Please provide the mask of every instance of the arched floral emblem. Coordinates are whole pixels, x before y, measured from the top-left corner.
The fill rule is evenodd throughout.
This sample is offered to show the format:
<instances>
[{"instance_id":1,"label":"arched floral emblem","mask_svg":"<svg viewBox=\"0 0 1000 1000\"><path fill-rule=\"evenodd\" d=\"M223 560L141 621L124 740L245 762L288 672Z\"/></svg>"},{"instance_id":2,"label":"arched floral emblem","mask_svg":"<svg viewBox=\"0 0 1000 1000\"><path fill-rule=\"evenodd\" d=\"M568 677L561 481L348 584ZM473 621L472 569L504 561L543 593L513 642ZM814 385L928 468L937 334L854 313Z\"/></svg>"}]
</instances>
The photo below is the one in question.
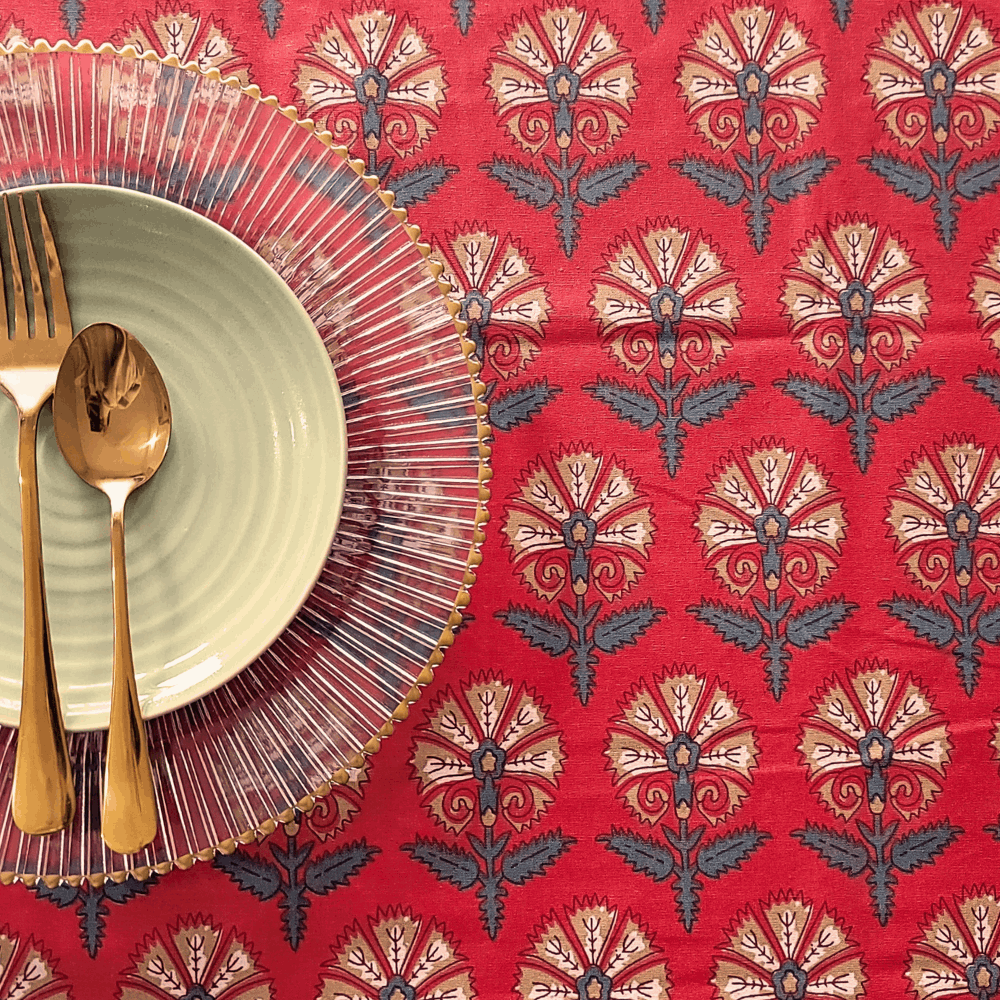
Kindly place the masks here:
<instances>
[{"instance_id":1,"label":"arched floral emblem","mask_svg":"<svg viewBox=\"0 0 1000 1000\"><path fill-rule=\"evenodd\" d=\"M393 156L383 157L386 148L403 159L423 148L437 130L448 89L443 63L426 30L410 17L367 0L346 13L337 13L314 27L296 65L293 87L298 91L302 113L327 128L338 142L366 161L368 171L385 182L393 163ZM395 176L389 183L401 208L422 200L439 187L455 169L440 163L427 163Z\"/></svg>"},{"instance_id":2,"label":"arched floral emblem","mask_svg":"<svg viewBox=\"0 0 1000 1000\"><path fill-rule=\"evenodd\" d=\"M902 821L913 820L937 800L952 753L947 723L918 679L890 670L887 662L860 660L844 679L834 675L813 697L813 709L805 715L798 751L809 773L809 788L827 808L844 820L852 820L864 804L868 815L855 821L861 837L811 824L793 834L832 865L855 877L866 874L874 913L884 927L892 913L897 877L931 863L963 831L944 821L895 837L900 820L884 821L885 811L896 812ZM838 861L849 856L852 860L846 867Z\"/></svg>"},{"instance_id":3,"label":"arched floral emblem","mask_svg":"<svg viewBox=\"0 0 1000 1000\"><path fill-rule=\"evenodd\" d=\"M932 198L938 233L945 247L951 249L957 230L958 198L972 201L995 188L1000 159L995 155L959 166L964 151L975 149L995 136L1000 120L1000 56L995 28L973 6L935 1L902 6L883 23L869 55L865 77L876 116L891 137L907 150L921 147L922 159L907 161L874 150L866 164L896 190L919 202Z\"/></svg>"},{"instance_id":4,"label":"arched floral emblem","mask_svg":"<svg viewBox=\"0 0 1000 1000\"><path fill-rule=\"evenodd\" d=\"M744 202L749 236L759 254L767 241L774 201L786 202L811 188L837 161L820 152L782 163L771 170L776 153L785 153L804 141L815 125L827 87L823 61L808 32L794 15L758 4L736 4L718 12L713 9L693 31L689 45L682 51L676 81L690 121L704 139L719 151L733 151L738 170L691 155L673 164L707 193L731 206Z\"/></svg>"},{"instance_id":5,"label":"arched floral emblem","mask_svg":"<svg viewBox=\"0 0 1000 1000\"><path fill-rule=\"evenodd\" d=\"M511 831L522 833L541 819L552 802L565 757L560 733L549 718L549 711L535 692L490 673L463 682L457 694L450 686L434 700L414 738L409 766L421 788L421 802L435 820L453 834L462 834L475 819L482 837L468 834L472 852L419 838L403 848L441 877L446 877L460 855L471 876L461 888L481 883L480 896L485 927L495 939L503 920L503 898L508 895L510 857L516 852L535 859L518 867L517 885L543 873L572 842L557 832L544 834L530 842L511 844Z\"/></svg>"},{"instance_id":6,"label":"arched floral emblem","mask_svg":"<svg viewBox=\"0 0 1000 1000\"><path fill-rule=\"evenodd\" d=\"M548 603L560 598L558 606L565 620L513 605L497 616L555 657L569 652L577 694L585 704L592 692L597 650L610 654L626 643L634 643L663 613L650 602L598 619L600 601L615 602L629 592L645 572L655 531L652 510L633 473L616 458L597 455L591 447L577 443L531 463L519 478L517 491L508 498L502 530L516 572L529 590Z\"/></svg>"},{"instance_id":7,"label":"arched floral emblem","mask_svg":"<svg viewBox=\"0 0 1000 1000\"><path fill-rule=\"evenodd\" d=\"M836 426L848 418L852 451L860 469L866 472L871 460L878 421L892 421L912 411L943 381L924 372L879 385L879 376L908 360L921 342L929 303L925 270L914 261L910 247L892 230L864 216L838 216L833 222L812 230L796 248L794 261L786 270L781 300L795 339L802 353L822 369L838 368L839 379L823 383L807 377L790 375L776 384L810 410Z\"/></svg>"},{"instance_id":8,"label":"arched floral emblem","mask_svg":"<svg viewBox=\"0 0 1000 1000\"><path fill-rule=\"evenodd\" d=\"M656 425L663 460L672 476L679 470L687 426L700 426L722 415L753 386L732 376L683 395L691 375L702 376L721 362L729 351L743 305L738 284L718 247L704 233L685 230L675 220L655 219L633 233L627 231L609 246L603 269L594 283L591 304L608 354L626 370L637 375L651 368L649 379L652 394L603 378L585 388L596 398L609 405L616 414L647 430Z\"/></svg>"},{"instance_id":9,"label":"arched floral emblem","mask_svg":"<svg viewBox=\"0 0 1000 1000\"><path fill-rule=\"evenodd\" d=\"M741 865L769 836L752 826L707 839L703 820L715 828L735 813L750 792L759 752L753 728L740 703L718 676L710 680L684 663L660 674L650 685L641 680L619 704L621 712L612 722L605 749L618 798L643 822L651 825L663 821L667 844L620 829L598 838L639 872L661 879L665 870L671 874L680 917L689 932L697 918L701 883L696 873L716 878ZM717 865L715 859L724 857L725 865Z\"/></svg>"},{"instance_id":10,"label":"arched floral emblem","mask_svg":"<svg viewBox=\"0 0 1000 1000\"><path fill-rule=\"evenodd\" d=\"M964 889L950 899L942 898L930 911L920 925L921 934L913 939L906 973L913 995L920 1000L945 1000L949 998L973 997L982 1000L995 996L1000 988L1000 899L995 888L979 886Z\"/></svg>"},{"instance_id":11,"label":"arched floral emblem","mask_svg":"<svg viewBox=\"0 0 1000 1000\"><path fill-rule=\"evenodd\" d=\"M783 893L751 906L737 915L728 932L728 939L720 945L714 968L715 997L719 1000L746 1000L750 997L773 998L777 1000L858 1000L864 997L867 979L859 947L833 910L792 893Z\"/></svg>"},{"instance_id":12,"label":"arched floral emblem","mask_svg":"<svg viewBox=\"0 0 1000 1000\"><path fill-rule=\"evenodd\" d=\"M451 933L435 920L416 915L409 909L391 908L367 919L365 927L358 921L346 929L333 947L333 957L324 964L320 972L322 988L316 1000L333 1000L344 996L365 1000L382 1000L399 996L408 1000L436 1000L445 996L473 1000L477 997L471 968Z\"/></svg>"},{"instance_id":13,"label":"arched floral emblem","mask_svg":"<svg viewBox=\"0 0 1000 1000\"><path fill-rule=\"evenodd\" d=\"M181 920L165 934L155 931L146 937L131 958L133 964L122 973L118 984L119 994L133 1000L175 1000L179 997L196 996L212 1000L269 1000L273 996L272 981L244 936L233 928L223 928L208 917L198 915Z\"/></svg>"},{"instance_id":14,"label":"arched floral emblem","mask_svg":"<svg viewBox=\"0 0 1000 1000\"><path fill-rule=\"evenodd\" d=\"M577 245L580 203L591 206L618 195L649 166L631 157L581 172L585 155L596 156L609 150L627 129L638 86L633 62L616 28L599 14L573 4L554 4L523 13L501 33L499 46L494 49L486 81L498 118L517 145L533 156L544 152L548 174L497 156L482 168L516 196L538 208L553 207L565 254L571 256ZM580 153L570 161L571 150Z\"/></svg>"},{"instance_id":15,"label":"arched floral emblem","mask_svg":"<svg viewBox=\"0 0 1000 1000\"><path fill-rule=\"evenodd\" d=\"M539 997L645 997L669 1000L671 984L665 955L640 917L627 910L623 911L609 904L607 899L589 897L564 907L561 915L553 910L534 930L520 960L516 990L524 1000L534 1000Z\"/></svg>"},{"instance_id":16,"label":"arched floral emblem","mask_svg":"<svg viewBox=\"0 0 1000 1000\"><path fill-rule=\"evenodd\" d=\"M202 71L217 70L224 77L235 77L245 86L249 84L249 61L238 45L238 37L232 36L226 26L213 15L205 15L189 6L173 2L157 3L153 10L126 23L112 38L117 45L132 45L141 52L152 50L162 56L176 56L182 63L195 62Z\"/></svg>"},{"instance_id":17,"label":"arched floral emblem","mask_svg":"<svg viewBox=\"0 0 1000 1000\"><path fill-rule=\"evenodd\" d=\"M952 586L943 594L947 609L898 595L879 605L942 650L952 646L961 681L970 697L978 682L982 649L979 640L994 643L1000 640L1000 604L984 608L985 591L995 593L1000 585L1000 454L995 446L989 448L966 435L949 437L931 449L914 454L901 471L902 479L892 490L886 522L906 573L922 587L935 593L949 581ZM976 594L977 584L985 588Z\"/></svg>"},{"instance_id":18,"label":"arched floral emblem","mask_svg":"<svg viewBox=\"0 0 1000 1000\"><path fill-rule=\"evenodd\" d=\"M795 595L804 597L821 587L837 567L847 527L841 496L818 461L806 452L771 439L745 446L741 455L730 453L711 473L694 525L706 559L723 586L744 598L752 589L767 595L767 607L754 598L758 618L706 599L691 611L703 622L712 626L723 638L749 651L761 648L772 693L779 699L787 680L788 645L801 649L829 636L855 608L839 597L790 615Z\"/></svg>"}]
</instances>

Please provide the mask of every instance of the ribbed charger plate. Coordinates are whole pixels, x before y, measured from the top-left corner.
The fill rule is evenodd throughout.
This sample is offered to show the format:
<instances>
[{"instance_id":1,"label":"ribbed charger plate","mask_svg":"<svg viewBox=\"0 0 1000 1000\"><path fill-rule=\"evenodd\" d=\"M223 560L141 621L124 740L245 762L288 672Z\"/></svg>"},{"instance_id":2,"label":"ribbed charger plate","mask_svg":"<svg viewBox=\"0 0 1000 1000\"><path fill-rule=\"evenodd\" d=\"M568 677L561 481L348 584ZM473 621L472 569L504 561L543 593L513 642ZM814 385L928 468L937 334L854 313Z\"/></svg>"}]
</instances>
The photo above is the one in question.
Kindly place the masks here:
<instances>
[{"instance_id":1,"label":"ribbed charger plate","mask_svg":"<svg viewBox=\"0 0 1000 1000\"><path fill-rule=\"evenodd\" d=\"M59 183L102 184L144 192L192 209L225 227L271 263L305 307L333 359L348 419L347 494L338 532L318 584L291 624L257 660L221 689L149 723L161 833L139 856L121 857L107 850L100 837L99 802L104 732L74 733L70 739L79 806L73 828L47 838L24 837L8 818L16 731L0 727L0 879L102 879L185 866L268 831L294 807L306 808L366 752L373 752L430 677L467 600L485 516L487 435L470 345L461 339L416 232L330 140L256 92L133 50L37 43L33 51L0 54L0 188Z\"/></svg>"}]
</instances>

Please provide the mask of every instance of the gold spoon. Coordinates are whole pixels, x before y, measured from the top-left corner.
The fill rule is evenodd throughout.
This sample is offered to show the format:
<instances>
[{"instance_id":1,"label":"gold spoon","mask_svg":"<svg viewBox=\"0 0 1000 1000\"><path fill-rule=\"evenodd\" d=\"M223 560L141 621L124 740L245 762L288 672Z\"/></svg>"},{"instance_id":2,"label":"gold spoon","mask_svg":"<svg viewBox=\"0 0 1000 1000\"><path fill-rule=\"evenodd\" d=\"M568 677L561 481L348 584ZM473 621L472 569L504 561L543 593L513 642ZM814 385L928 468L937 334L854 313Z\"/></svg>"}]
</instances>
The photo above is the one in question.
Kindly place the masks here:
<instances>
[{"instance_id":1,"label":"gold spoon","mask_svg":"<svg viewBox=\"0 0 1000 1000\"><path fill-rule=\"evenodd\" d=\"M114 618L114 651L112 692L104 781L102 835L107 845L120 854L134 854L152 841L157 829L155 799L145 730L138 702L131 647L125 567L124 508L128 496L157 472L166 451L172 426L168 392L153 361L135 337L111 323L95 323L81 330L68 348L58 374L52 405L56 440L64 458L81 479L106 494L111 504L111 539Z\"/></svg>"}]
</instances>

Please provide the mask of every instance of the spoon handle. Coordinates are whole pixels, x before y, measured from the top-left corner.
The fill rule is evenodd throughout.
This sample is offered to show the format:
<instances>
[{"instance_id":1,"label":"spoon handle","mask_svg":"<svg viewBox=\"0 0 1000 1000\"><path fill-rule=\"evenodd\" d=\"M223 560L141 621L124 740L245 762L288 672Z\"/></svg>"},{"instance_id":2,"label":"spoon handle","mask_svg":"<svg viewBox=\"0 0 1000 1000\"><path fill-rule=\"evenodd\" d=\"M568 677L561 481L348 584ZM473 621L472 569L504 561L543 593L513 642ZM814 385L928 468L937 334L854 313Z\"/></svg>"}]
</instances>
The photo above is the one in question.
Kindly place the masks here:
<instances>
[{"instance_id":1,"label":"spoon handle","mask_svg":"<svg viewBox=\"0 0 1000 1000\"><path fill-rule=\"evenodd\" d=\"M114 652L110 720L107 741L102 822L102 836L110 848L121 854L134 854L150 843L157 833L156 804L145 729L139 706L133 664L129 619L125 563L124 508L127 491L109 492L111 503L111 538L114 616Z\"/></svg>"},{"instance_id":2,"label":"spoon handle","mask_svg":"<svg viewBox=\"0 0 1000 1000\"><path fill-rule=\"evenodd\" d=\"M75 810L75 793L55 674L46 603L41 542L36 461L36 437L39 406L20 413L17 451L19 471L22 536L24 610L24 645L21 711L13 781L12 812L15 823L23 832L39 835L52 833L69 825Z\"/></svg>"}]
</instances>

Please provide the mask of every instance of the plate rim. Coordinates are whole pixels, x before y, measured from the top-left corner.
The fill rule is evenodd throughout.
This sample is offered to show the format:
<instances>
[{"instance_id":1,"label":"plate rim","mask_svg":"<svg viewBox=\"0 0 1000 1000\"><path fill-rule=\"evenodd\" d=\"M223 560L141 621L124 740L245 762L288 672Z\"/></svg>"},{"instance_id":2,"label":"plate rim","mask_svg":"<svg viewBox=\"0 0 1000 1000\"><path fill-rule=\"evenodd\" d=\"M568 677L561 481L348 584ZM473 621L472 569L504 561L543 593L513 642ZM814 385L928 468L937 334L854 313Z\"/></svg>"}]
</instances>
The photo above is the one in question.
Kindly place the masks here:
<instances>
[{"instance_id":1,"label":"plate rim","mask_svg":"<svg viewBox=\"0 0 1000 1000\"><path fill-rule=\"evenodd\" d=\"M395 724L408 719L410 706L421 698L423 689L432 683L436 667L443 661L445 650L454 642L455 632L471 599L470 590L476 580L476 569L481 565L485 526L489 518L491 437L484 383L480 380L481 362L475 357L475 345L467 335L467 323L460 318L461 305L452 298L449 285L440 278L445 266L431 257L431 244L422 241L419 227L408 221L406 210L395 206L395 194L382 188L378 178L367 173L365 162L351 156L348 147L336 144L330 131L320 129L312 119L301 117L295 107L282 104L274 95L264 95L257 84L243 85L236 76L224 76L216 67L204 69L192 61L182 62L178 57L106 42L96 45L87 38L74 42L62 39L52 43L40 37L33 42L0 47L0 55L71 53L86 55L112 54L122 58L154 62L221 83L276 111L306 131L343 160L384 204L423 258L450 315L469 374L476 421L478 448L477 503L471 526L472 534L462 579L443 629L425 665L404 697L358 752L330 777L291 806L240 833L205 848L149 866L137 865L111 871L72 875L11 871L0 871L0 884L7 885L20 881L29 886L40 882L51 888L63 883L79 887L85 880L96 889L109 880L120 883L130 876L144 882L155 874L165 874L174 868L188 869L198 861L210 861L218 854L232 854L239 844L249 844L272 834L280 824L292 822L297 811L306 814L315 807L317 800L329 794L335 784L346 785L350 780L349 771L363 766L366 759L379 751L382 741L394 733ZM350 435L348 430L347 455L350 451Z\"/></svg>"}]
</instances>

